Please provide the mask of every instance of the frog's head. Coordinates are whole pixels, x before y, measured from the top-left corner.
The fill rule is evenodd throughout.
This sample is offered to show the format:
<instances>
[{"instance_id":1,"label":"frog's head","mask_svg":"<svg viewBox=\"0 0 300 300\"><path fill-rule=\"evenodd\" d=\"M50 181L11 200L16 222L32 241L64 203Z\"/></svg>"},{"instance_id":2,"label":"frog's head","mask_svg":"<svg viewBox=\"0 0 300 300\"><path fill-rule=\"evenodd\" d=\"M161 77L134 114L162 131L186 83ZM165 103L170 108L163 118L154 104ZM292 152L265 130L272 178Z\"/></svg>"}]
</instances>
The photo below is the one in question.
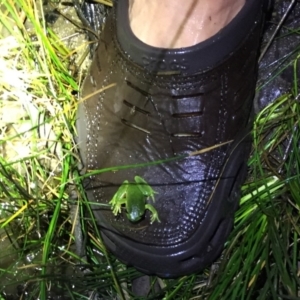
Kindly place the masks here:
<instances>
[{"instance_id":1,"label":"frog's head","mask_svg":"<svg viewBox=\"0 0 300 300\"><path fill-rule=\"evenodd\" d=\"M142 215L137 211L131 211L133 212L127 213L127 218L132 222L138 222L140 219L141 221L141 219L143 215Z\"/></svg>"}]
</instances>

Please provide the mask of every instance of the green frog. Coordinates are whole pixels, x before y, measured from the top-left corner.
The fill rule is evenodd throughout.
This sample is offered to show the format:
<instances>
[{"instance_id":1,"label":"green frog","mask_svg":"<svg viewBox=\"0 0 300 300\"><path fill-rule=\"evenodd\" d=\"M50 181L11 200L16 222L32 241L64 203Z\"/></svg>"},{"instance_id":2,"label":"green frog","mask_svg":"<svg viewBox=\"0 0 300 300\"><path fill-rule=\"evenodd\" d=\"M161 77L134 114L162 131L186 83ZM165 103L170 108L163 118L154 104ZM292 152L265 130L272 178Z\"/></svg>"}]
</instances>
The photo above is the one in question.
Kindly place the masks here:
<instances>
[{"instance_id":1,"label":"green frog","mask_svg":"<svg viewBox=\"0 0 300 300\"><path fill-rule=\"evenodd\" d=\"M145 210L149 210L152 214L150 221L151 224L156 221L160 222L157 211L153 205L146 203L147 198L151 197L153 202L155 202L154 194L158 193L151 188L151 187L144 179L139 176L134 177L135 182L131 183L127 180L124 181L115 194L109 203L112 207L112 211L115 216L121 212L121 206L124 205L126 209L127 213L127 218L132 222L138 222L142 218L145 213Z\"/></svg>"}]
</instances>

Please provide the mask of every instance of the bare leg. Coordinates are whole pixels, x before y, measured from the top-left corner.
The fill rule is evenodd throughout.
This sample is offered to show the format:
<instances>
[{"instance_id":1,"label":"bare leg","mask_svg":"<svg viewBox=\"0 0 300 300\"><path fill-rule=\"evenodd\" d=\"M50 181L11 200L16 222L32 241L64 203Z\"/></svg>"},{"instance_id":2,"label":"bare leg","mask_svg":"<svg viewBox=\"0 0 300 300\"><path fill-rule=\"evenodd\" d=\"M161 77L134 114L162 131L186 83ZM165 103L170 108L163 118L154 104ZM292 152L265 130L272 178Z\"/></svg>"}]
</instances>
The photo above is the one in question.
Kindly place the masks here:
<instances>
[{"instance_id":1,"label":"bare leg","mask_svg":"<svg viewBox=\"0 0 300 300\"><path fill-rule=\"evenodd\" d=\"M134 33L139 39L148 44L156 47L169 48L178 48L191 46L203 41L217 33L221 29L231 21L244 5L246 0L186 0L182 1L166 0L129 0L130 5L129 10L130 25Z\"/></svg>"}]
</instances>

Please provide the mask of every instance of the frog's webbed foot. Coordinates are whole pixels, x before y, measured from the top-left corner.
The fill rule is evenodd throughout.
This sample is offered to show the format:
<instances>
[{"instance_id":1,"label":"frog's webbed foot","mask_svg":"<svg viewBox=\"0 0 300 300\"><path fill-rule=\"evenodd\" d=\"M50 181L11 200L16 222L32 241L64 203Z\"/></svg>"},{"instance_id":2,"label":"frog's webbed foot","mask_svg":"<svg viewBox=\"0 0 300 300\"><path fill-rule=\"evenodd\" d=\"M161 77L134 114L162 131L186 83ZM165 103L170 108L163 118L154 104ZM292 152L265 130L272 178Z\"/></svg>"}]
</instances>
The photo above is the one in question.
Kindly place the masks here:
<instances>
[{"instance_id":1,"label":"frog's webbed foot","mask_svg":"<svg viewBox=\"0 0 300 300\"><path fill-rule=\"evenodd\" d=\"M126 191L128 187L128 182L126 179L121 186L119 188L113 197L109 202L109 205L110 203L112 209L112 213L116 216L117 214L121 213L121 206L124 204L126 204Z\"/></svg>"},{"instance_id":2,"label":"frog's webbed foot","mask_svg":"<svg viewBox=\"0 0 300 300\"><path fill-rule=\"evenodd\" d=\"M115 197L108 203L111 205L112 213L116 216L121 213L122 207L122 205L126 205L126 198L119 199L115 199Z\"/></svg>"},{"instance_id":3,"label":"frog's webbed foot","mask_svg":"<svg viewBox=\"0 0 300 300\"><path fill-rule=\"evenodd\" d=\"M112 212L116 217L120 212L121 214L121 205L119 204L116 204L112 205Z\"/></svg>"},{"instance_id":4,"label":"frog's webbed foot","mask_svg":"<svg viewBox=\"0 0 300 300\"><path fill-rule=\"evenodd\" d=\"M117 199L117 198L115 195L110 202L109 200L109 204L111 205L112 212L115 216L119 214L120 212L121 214L121 209L123 204L125 204L126 200L124 199Z\"/></svg>"},{"instance_id":5,"label":"frog's webbed foot","mask_svg":"<svg viewBox=\"0 0 300 300\"><path fill-rule=\"evenodd\" d=\"M157 210L150 204L146 204L145 207L145 209L148 209L151 213L152 215L150 221L151 224L155 222L155 221L160 222L160 219L159 219Z\"/></svg>"}]
</instances>

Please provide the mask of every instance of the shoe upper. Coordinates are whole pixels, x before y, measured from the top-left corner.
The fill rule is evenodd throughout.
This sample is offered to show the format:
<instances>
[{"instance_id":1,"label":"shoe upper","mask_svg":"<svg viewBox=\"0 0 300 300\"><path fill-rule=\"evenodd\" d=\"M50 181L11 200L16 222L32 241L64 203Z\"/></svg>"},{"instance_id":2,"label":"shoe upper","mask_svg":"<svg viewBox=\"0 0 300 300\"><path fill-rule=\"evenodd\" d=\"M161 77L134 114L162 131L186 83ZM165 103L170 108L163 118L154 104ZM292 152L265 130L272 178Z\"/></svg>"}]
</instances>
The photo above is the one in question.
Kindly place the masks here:
<instances>
[{"instance_id":1,"label":"shoe upper","mask_svg":"<svg viewBox=\"0 0 300 300\"><path fill-rule=\"evenodd\" d=\"M109 17L103 32L88 75L83 85L82 98L86 98L79 107L79 145L83 162L87 171L97 170L116 166L115 170L92 176L86 181L86 190L99 224L114 233L145 244L163 247L186 242L201 226L208 214L212 201L228 201L219 195L213 195L222 176L232 176L223 173L224 167L232 155L234 147L248 135L256 78L258 44L260 39L262 13L256 15L256 20L233 51L216 61L191 73L182 68L181 63L172 67L164 67L157 70L143 66L135 61L130 52L130 44L123 48L118 36L116 11ZM133 181L136 175L142 176L156 192L154 203L150 198L146 201L153 205L157 211L161 222L150 223L151 212L147 210L143 219L135 223L129 221L124 210L116 217L110 209L102 207L96 203L108 203L125 180ZM117 166L141 164L167 159L230 141L234 141L211 151L184 159L143 167L117 170ZM185 66L193 65L194 59L205 60L198 51L197 58L194 54L185 60ZM228 202L229 210L222 213L224 218L233 204ZM217 219L213 231L217 228L219 222ZM169 53L160 52L167 58ZM186 49L180 49L181 55ZM247 159L247 150L243 158ZM192 46L187 51L192 53Z\"/></svg>"}]
</instances>

